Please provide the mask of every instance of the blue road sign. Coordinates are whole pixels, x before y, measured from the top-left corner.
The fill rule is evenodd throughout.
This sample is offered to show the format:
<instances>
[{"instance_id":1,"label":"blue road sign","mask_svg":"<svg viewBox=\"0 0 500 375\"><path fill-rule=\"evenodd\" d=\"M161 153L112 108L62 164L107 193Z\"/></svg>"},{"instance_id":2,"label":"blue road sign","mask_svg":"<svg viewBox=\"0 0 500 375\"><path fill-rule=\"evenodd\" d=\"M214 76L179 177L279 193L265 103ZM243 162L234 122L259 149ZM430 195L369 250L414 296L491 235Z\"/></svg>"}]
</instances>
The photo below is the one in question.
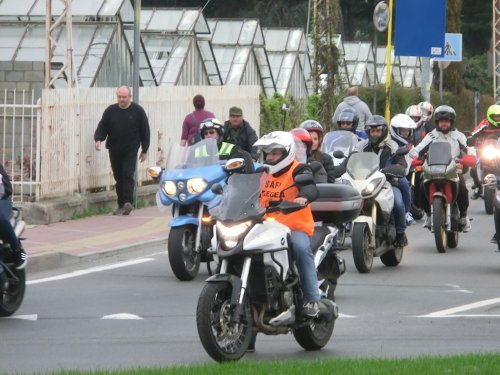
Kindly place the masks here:
<instances>
[{"instance_id":1,"label":"blue road sign","mask_svg":"<svg viewBox=\"0 0 500 375\"><path fill-rule=\"evenodd\" d=\"M396 0L395 28L395 35L394 39L395 51L395 56L441 57L444 52L444 42L446 27L446 0Z\"/></svg>"},{"instance_id":2,"label":"blue road sign","mask_svg":"<svg viewBox=\"0 0 500 375\"><path fill-rule=\"evenodd\" d=\"M443 56L435 59L437 61L448 61L455 62L462 61L462 33L445 33L445 40L443 50Z\"/></svg>"}]
</instances>

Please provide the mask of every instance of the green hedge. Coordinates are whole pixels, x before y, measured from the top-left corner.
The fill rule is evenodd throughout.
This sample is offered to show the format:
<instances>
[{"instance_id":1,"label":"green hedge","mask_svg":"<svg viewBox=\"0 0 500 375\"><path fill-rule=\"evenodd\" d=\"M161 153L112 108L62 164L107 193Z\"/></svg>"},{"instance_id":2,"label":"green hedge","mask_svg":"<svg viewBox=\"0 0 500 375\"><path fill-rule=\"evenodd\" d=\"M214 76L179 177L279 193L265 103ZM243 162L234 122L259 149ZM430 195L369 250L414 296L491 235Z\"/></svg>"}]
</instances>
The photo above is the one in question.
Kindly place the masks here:
<instances>
[{"instance_id":1,"label":"green hedge","mask_svg":"<svg viewBox=\"0 0 500 375\"><path fill-rule=\"evenodd\" d=\"M276 130L288 130L299 126L301 122L307 119L314 119L321 122L327 131L335 128L329 119L321 119L319 115L320 111L321 99L320 95L313 95L303 100L298 100L276 94L270 99L261 94L260 135ZM473 91L465 90L459 97L448 92L443 92L443 100L439 101L439 92L431 91L431 102L435 108L442 104L451 105L457 111L457 127L462 130L470 130L475 126L474 121ZM391 116L405 112L407 107L423 100L419 88L408 89L393 84L390 97L391 101ZM385 114L385 86L380 85L375 88L360 88L360 98L367 103L371 110L373 110L373 98L376 89L376 113L381 115ZM478 121L484 118L487 108L495 102L491 96L482 95L478 112ZM334 98L335 107L342 101L345 95L339 95ZM282 111L283 103L289 107L288 111Z\"/></svg>"}]
</instances>

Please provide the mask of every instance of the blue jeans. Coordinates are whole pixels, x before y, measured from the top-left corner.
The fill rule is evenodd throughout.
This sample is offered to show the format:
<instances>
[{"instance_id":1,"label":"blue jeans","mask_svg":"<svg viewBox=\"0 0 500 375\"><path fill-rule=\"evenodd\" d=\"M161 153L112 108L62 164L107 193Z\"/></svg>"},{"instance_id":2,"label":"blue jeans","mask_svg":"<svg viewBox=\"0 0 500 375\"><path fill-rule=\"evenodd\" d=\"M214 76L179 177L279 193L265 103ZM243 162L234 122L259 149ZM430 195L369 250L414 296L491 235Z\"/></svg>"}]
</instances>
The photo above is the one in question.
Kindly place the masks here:
<instances>
[{"instance_id":1,"label":"blue jeans","mask_svg":"<svg viewBox=\"0 0 500 375\"><path fill-rule=\"evenodd\" d=\"M19 242L12 226L10 220L12 213L12 201L8 200L3 200L3 198L0 202L0 237L8 243L9 243L12 249L17 249L21 246Z\"/></svg>"},{"instance_id":2,"label":"blue jeans","mask_svg":"<svg viewBox=\"0 0 500 375\"><path fill-rule=\"evenodd\" d=\"M403 201L405 208L405 212L409 212L411 207L411 194L410 185L408 179L405 177L399 179L399 188L401 192Z\"/></svg>"},{"instance_id":3,"label":"blue jeans","mask_svg":"<svg viewBox=\"0 0 500 375\"><path fill-rule=\"evenodd\" d=\"M395 221L396 233L404 233L406 229L405 204L404 206L401 190L397 187L392 186L393 193L394 197L394 202L393 213Z\"/></svg>"},{"instance_id":4,"label":"blue jeans","mask_svg":"<svg viewBox=\"0 0 500 375\"><path fill-rule=\"evenodd\" d=\"M291 240L293 248L293 254L297 267L301 286L303 294L303 302L305 303L313 301L320 301L320 295L318 287L316 269L314 263L314 261L310 237L305 232L299 231L291 231Z\"/></svg>"}]
</instances>

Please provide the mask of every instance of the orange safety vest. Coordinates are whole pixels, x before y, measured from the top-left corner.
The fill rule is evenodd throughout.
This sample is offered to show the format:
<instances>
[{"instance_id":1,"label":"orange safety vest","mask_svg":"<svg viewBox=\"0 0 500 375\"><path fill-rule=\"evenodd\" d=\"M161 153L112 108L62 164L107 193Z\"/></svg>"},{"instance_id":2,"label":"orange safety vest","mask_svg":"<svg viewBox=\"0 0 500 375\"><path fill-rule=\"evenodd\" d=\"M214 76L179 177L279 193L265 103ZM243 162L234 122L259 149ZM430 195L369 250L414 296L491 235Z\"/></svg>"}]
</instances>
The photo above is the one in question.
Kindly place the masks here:
<instances>
[{"instance_id":1,"label":"orange safety vest","mask_svg":"<svg viewBox=\"0 0 500 375\"><path fill-rule=\"evenodd\" d=\"M270 201L292 201L299 195L299 189L295 186L288 188L294 184L293 172L300 163L294 160L290 169L285 173L277 177L270 175L266 182L264 187L261 192L260 202L262 207L268 207ZM298 230L305 232L308 236L312 236L314 231L314 222L310 205L305 206L307 207L289 214L284 214L278 211L266 214L265 217L273 218L278 222L287 226L293 231Z\"/></svg>"}]
</instances>

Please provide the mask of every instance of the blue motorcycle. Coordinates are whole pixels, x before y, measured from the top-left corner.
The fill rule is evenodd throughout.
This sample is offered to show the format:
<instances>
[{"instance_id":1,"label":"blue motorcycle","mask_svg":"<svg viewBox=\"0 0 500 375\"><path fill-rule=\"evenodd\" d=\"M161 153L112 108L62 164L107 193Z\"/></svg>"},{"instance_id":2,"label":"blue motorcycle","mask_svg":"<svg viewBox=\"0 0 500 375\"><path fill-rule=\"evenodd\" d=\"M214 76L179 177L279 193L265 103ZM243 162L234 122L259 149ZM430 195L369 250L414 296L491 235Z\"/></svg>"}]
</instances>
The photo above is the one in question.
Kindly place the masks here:
<instances>
[{"instance_id":1,"label":"blue motorcycle","mask_svg":"<svg viewBox=\"0 0 500 375\"><path fill-rule=\"evenodd\" d=\"M214 194L211 190L212 185L216 183L224 185L227 176L219 160L217 142L212 139L205 139L195 144L183 147L176 143L172 145L168 156L166 168L153 167L148 170L152 177L159 179L159 190L156 195L158 207L172 206L172 218L169 223L170 229L168 240L168 257L173 272L180 281L190 281L196 277L199 270L200 262L205 261L210 271L211 254L207 253L213 233L213 227L208 210L217 205L220 200L220 195Z\"/></svg>"}]
</instances>

